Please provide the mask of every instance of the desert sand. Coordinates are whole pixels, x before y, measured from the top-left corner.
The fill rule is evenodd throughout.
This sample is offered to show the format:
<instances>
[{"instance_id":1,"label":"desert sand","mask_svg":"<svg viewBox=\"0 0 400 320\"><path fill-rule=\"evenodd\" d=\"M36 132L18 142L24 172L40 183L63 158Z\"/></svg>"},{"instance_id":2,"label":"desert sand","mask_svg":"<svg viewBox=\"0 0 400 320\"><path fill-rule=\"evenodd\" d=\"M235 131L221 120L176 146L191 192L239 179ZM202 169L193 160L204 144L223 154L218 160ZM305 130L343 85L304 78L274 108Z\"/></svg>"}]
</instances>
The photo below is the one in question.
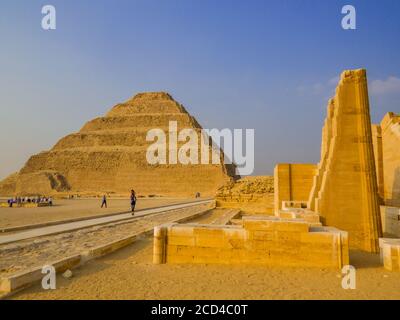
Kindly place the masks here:
<instances>
[{"instance_id":1,"label":"desert sand","mask_svg":"<svg viewBox=\"0 0 400 320\"><path fill-rule=\"evenodd\" d=\"M110 255L91 262L81 268L73 270L73 277L67 280L59 276L57 280L57 289L52 291L45 291L37 285L12 297L12 299L195 299L199 300L206 299L400 299L400 273L390 273L380 266L378 255L355 252L351 252L351 262L357 269L357 288L353 290L344 290L341 286L342 277L339 271L326 269L284 268L273 268L230 265L172 265L168 264L156 265L152 264L152 237L147 237L134 244Z\"/></svg>"}]
</instances>

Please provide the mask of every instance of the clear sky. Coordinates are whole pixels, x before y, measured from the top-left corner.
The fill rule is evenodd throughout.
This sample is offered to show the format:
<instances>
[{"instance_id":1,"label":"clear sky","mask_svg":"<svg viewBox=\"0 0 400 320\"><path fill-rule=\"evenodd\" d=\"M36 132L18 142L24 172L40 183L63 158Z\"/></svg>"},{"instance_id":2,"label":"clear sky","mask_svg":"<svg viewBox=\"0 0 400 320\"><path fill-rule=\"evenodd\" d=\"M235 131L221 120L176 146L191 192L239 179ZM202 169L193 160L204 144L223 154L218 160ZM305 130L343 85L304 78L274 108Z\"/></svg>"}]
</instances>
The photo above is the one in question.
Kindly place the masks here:
<instances>
[{"instance_id":1,"label":"clear sky","mask_svg":"<svg viewBox=\"0 0 400 320\"><path fill-rule=\"evenodd\" d=\"M139 0L82 0L48 0L44 1L0 0L0 179L21 168L30 155L51 148L62 136L79 130L86 121L103 114L112 106L141 91L168 91L192 113L205 128L255 128L256 166L255 174L270 174L276 162L318 162L319 158L322 122L325 116L327 100L333 93L338 76L342 70L362 67L368 70L372 118L378 123L387 111L400 112L400 0L388 0L339 1L333 0L259 0ZM55 5L57 12L57 30L45 32L41 27L41 7L47 4ZM357 11L357 29L344 31L341 26L341 7L346 4L353 4Z\"/></svg>"}]
</instances>

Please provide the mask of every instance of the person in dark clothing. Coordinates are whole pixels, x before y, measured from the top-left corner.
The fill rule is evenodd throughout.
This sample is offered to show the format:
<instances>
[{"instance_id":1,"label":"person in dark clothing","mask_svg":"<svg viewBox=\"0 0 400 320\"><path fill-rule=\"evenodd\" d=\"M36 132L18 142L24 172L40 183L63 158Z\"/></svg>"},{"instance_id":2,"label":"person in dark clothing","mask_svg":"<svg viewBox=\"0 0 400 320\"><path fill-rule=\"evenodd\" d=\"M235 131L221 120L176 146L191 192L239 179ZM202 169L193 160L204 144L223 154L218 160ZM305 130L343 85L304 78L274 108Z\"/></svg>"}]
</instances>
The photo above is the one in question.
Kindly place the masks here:
<instances>
[{"instance_id":1,"label":"person in dark clothing","mask_svg":"<svg viewBox=\"0 0 400 320\"><path fill-rule=\"evenodd\" d=\"M134 190L131 190L131 194L130 198L131 206L132 215L134 215L135 208L137 199L136 196L136 194Z\"/></svg>"},{"instance_id":2,"label":"person in dark clothing","mask_svg":"<svg viewBox=\"0 0 400 320\"><path fill-rule=\"evenodd\" d=\"M105 206L106 209L107 207L107 200L106 195L103 195L101 208L103 208Z\"/></svg>"}]
</instances>

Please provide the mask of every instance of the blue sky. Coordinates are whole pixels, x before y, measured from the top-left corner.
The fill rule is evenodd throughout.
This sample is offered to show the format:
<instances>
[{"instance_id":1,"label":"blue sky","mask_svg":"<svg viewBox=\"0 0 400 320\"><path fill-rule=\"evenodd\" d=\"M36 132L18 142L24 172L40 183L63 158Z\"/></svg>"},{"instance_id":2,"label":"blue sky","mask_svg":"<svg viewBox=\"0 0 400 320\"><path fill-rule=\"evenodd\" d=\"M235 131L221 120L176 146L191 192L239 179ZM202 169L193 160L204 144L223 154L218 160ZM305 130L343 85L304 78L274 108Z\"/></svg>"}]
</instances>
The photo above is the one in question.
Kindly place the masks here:
<instances>
[{"instance_id":1,"label":"blue sky","mask_svg":"<svg viewBox=\"0 0 400 320\"><path fill-rule=\"evenodd\" d=\"M1 0L0 7L0 168L0 179L21 168L30 155L51 148L59 138L69 133L78 131L85 122L106 112L111 107L141 91L168 91L192 113L205 128L255 128L256 174L270 174L276 162L319 162L321 130L328 98L333 94L337 78L343 69L367 68L370 88L371 113L374 122L379 122L387 111L400 112L400 0L365 0L361 1L311 0L244 1L240 0L161 0L125 1L121 0L45 1ZM45 32L41 27L41 7L47 4L55 5L57 12L57 30ZM357 11L357 29L344 31L341 27L341 7L346 4L353 4Z\"/></svg>"}]
</instances>

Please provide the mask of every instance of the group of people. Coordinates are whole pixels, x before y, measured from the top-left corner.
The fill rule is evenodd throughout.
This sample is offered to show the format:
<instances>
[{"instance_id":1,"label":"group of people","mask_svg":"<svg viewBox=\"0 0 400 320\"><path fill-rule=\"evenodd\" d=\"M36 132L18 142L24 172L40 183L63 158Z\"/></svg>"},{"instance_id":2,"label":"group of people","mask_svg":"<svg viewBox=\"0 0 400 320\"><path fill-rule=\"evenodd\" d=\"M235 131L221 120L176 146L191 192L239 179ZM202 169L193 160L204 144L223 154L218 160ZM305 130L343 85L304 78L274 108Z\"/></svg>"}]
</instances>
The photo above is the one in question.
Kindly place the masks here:
<instances>
[{"instance_id":1,"label":"group of people","mask_svg":"<svg viewBox=\"0 0 400 320\"><path fill-rule=\"evenodd\" d=\"M134 190L131 190L130 200L132 216L134 215L134 213L136 205L137 200L136 193ZM107 196L103 194L101 208L103 208L103 207L107 208Z\"/></svg>"},{"instance_id":2,"label":"group of people","mask_svg":"<svg viewBox=\"0 0 400 320\"><path fill-rule=\"evenodd\" d=\"M8 199L7 204L8 202L9 207L13 207L14 203L15 204L18 206L19 206L26 203L38 203L36 204L45 203L51 205L49 206L53 205L53 199L50 197L43 197L37 196L39 197L13 197L15 198Z\"/></svg>"}]
</instances>

